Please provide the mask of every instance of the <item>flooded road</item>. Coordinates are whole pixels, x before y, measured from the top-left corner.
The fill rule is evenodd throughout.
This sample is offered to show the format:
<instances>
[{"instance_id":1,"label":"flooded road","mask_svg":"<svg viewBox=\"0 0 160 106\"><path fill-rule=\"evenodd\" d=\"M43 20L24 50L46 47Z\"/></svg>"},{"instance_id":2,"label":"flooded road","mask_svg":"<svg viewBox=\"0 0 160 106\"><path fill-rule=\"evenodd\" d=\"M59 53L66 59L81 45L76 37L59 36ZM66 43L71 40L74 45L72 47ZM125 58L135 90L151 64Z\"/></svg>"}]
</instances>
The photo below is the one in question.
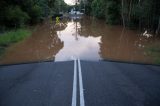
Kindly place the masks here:
<instances>
[{"instance_id":1,"label":"flooded road","mask_svg":"<svg viewBox=\"0 0 160 106\"><path fill-rule=\"evenodd\" d=\"M145 48L150 45L157 40L152 37L147 38L143 36L137 31L133 30L125 29L121 26L110 26L105 24L104 21L98 20L91 17L86 17L81 19L66 19L62 20L59 24L55 24L55 22L51 22L47 21L37 26L36 30L33 32L32 36L21 42L13 45L7 49L4 55L0 60L0 64L4 64L21 63L39 61L51 60L60 61L65 61L72 60L75 56L83 60L96 61L105 59L125 61L135 62L152 63L153 61L150 56L146 53Z\"/></svg>"}]
</instances>

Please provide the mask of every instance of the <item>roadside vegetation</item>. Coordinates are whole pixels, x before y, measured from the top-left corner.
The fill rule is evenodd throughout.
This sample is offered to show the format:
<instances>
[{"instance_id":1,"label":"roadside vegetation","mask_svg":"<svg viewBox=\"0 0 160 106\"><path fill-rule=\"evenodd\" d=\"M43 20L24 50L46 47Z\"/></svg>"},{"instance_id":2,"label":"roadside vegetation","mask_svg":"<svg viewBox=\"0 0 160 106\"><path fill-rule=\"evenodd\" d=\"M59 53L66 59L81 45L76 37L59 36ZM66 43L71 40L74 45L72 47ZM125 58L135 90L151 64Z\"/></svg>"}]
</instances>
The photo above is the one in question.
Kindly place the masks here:
<instances>
[{"instance_id":1,"label":"roadside vegetation","mask_svg":"<svg viewBox=\"0 0 160 106\"><path fill-rule=\"evenodd\" d=\"M3 54L6 48L10 46L12 44L20 41L31 35L31 31L25 27L41 22L45 17L46 17L49 15L50 9L52 5L54 2L54 0L48 0L50 1L44 0L0 0L0 38L0 55L4 55Z\"/></svg>"},{"instance_id":2,"label":"roadside vegetation","mask_svg":"<svg viewBox=\"0 0 160 106\"><path fill-rule=\"evenodd\" d=\"M61 11L64 12L68 11L68 5L62 0L0 0L0 41L0 56L4 54L5 49L14 43L18 42L22 40L31 35L32 31L27 28L29 26L33 26L31 25L37 24L41 22L51 15L58 13Z\"/></svg>"},{"instance_id":3,"label":"roadside vegetation","mask_svg":"<svg viewBox=\"0 0 160 106\"><path fill-rule=\"evenodd\" d=\"M105 20L106 24L115 25L123 25L124 28L128 27L127 28L139 30L139 31L143 32L147 30L147 32L152 34L156 36L157 38L160 37L160 0L87 0L87 1L85 4L86 10L86 14L101 19ZM146 49L150 56L152 56L156 64L160 64L160 43L155 44L157 45L153 45Z\"/></svg>"},{"instance_id":4,"label":"roadside vegetation","mask_svg":"<svg viewBox=\"0 0 160 106\"><path fill-rule=\"evenodd\" d=\"M20 41L25 39L27 37L31 35L31 31L28 29L21 29L23 28L15 30L8 31L2 34L0 34L0 56L3 55L4 52L6 48L10 46L11 44L16 43Z\"/></svg>"},{"instance_id":5,"label":"roadside vegetation","mask_svg":"<svg viewBox=\"0 0 160 106\"><path fill-rule=\"evenodd\" d=\"M46 17L48 16L50 12L52 7L54 6L54 1L56 0L0 0L0 24L2 29L2 26L6 28L18 28L24 25L29 25L37 23L41 21Z\"/></svg>"},{"instance_id":6,"label":"roadside vegetation","mask_svg":"<svg viewBox=\"0 0 160 106\"><path fill-rule=\"evenodd\" d=\"M160 48L159 43L156 43L146 48L147 53L153 58L155 64L159 64L160 66Z\"/></svg>"},{"instance_id":7,"label":"roadside vegetation","mask_svg":"<svg viewBox=\"0 0 160 106\"><path fill-rule=\"evenodd\" d=\"M122 25L126 27L134 29L138 29L141 31L147 30L148 32L156 35L160 37L160 0L81 0L81 2L76 8L76 10L84 10L85 14L92 16L93 16L99 19L103 19L106 24L117 25ZM31 26L31 25L39 23L45 19L45 18L61 12L70 12L68 11L75 7L76 6L69 6L63 1L65 0L0 0L0 50L0 54L3 54L6 47L7 47L14 43L24 39L30 35L31 35L31 31L26 28L25 26ZM159 60L157 60L158 64L160 60L158 54L160 54L159 47L160 46L154 46L147 50L149 50L153 56Z\"/></svg>"},{"instance_id":8,"label":"roadside vegetation","mask_svg":"<svg viewBox=\"0 0 160 106\"><path fill-rule=\"evenodd\" d=\"M160 7L159 9L160 4L160 0L87 0L86 5L86 14L96 17L100 19L104 19L107 24L120 24L124 26L125 27L127 27L141 30L141 31L145 29L146 30L157 35L160 35Z\"/></svg>"},{"instance_id":9,"label":"roadside vegetation","mask_svg":"<svg viewBox=\"0 0 160 106\"><path fill-rule=\"evenodd\" d=\"M6 47L12 44L13 43L15 43L21 40L22 40L30 35L31 35L31 31L26 29L17 29L19 30L14 30L6 32L2 34L0 34L0 46L2 47Z\"/></svg>"}]
</instances>

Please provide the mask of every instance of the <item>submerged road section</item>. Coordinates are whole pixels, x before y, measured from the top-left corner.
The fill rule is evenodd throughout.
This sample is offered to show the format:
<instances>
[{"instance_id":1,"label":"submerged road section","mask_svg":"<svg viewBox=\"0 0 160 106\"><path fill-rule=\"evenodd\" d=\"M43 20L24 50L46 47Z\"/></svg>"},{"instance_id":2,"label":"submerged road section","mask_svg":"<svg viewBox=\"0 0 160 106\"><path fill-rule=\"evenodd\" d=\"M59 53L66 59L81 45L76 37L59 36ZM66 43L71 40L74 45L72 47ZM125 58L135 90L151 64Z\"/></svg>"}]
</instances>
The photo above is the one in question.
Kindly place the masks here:
<instances>
[{"instance_id":1,"label":"submerged road section","mask_svg":"<svg viewBox=\"0 0 160 106\"><path fill-rule=\"evenodd\" d=\"M72 61L64 62L47 62L26 64L6 66L0 66L0 106L160 106L160 66L135 64L112 62L105 61L93 62L83 61L77 60Z\"/></svg>"}]
</instances>

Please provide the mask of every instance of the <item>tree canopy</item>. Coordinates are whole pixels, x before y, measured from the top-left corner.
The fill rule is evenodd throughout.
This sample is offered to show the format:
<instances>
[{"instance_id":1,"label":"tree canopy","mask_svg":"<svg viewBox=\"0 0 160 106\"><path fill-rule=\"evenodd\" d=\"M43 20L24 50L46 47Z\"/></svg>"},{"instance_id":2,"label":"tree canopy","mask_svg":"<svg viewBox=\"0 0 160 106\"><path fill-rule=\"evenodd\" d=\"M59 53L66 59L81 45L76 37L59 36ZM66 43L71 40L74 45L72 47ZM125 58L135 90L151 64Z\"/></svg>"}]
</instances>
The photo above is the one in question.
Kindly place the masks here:
<instances>
[{"instance_id":1,"label":"tree canopy","mask_svg":"<svg viewBox=\"0 0 160 106\"><path fill-rule=\"evenodd\" d=\"M23 25L27 23L35 23L40 21L43 17L48 16L51 9L52 8L53 8L55 0L24 0L0 0L0 23L2 26L13 27L14 26L18 27Z\"/></svg>"},{"instance_id":2,"label":"tree canopy","mask_svg":"<svg viewBox=\"0 0 160 106\"><path fill-rule=\"evenodd\" d=\"M150 30L155 33L159 33L160 27L160 7L159 9L160 4L160 0L88 0L86 6L86 14L95 16L96 17L105 19L107 24L125 24L125 28L126 26L129 27L134 28L138 26L141 29L145 28Z\"/></svg>"}]
</instances>

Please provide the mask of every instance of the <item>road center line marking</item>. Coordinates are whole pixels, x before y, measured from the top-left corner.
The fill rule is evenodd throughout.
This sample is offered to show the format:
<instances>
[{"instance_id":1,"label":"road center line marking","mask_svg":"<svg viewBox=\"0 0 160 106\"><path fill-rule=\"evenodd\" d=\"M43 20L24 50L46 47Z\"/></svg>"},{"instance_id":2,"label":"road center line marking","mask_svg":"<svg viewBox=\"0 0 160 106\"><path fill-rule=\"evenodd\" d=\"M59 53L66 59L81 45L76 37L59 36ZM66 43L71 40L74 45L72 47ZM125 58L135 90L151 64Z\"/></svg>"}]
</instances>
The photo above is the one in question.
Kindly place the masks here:
<instances>
[{"instance_id":1,"label":"road center line marking","mask_svg":"<svg viewBox=\"0 0 160 106\"><path fill-rule=\"evenodd\" d=\"M72 106L76 106L76 102L78 101L76 101L77 97L76 99L77 95L77 63L75 58L74 61L74 75L73 82L73 86L72 99Z\"/></svg>"},{"instance_id":2,"label":"road center line marking","mask_svg":"<svg viewBox=\"0 0 160 106\"><path fill-rule=\"evenodd\" d=\"M80 94L80 106L85 106L84 96L83 87L82 75L81 68L81 64L79 58L78 60L78 64L79 76L79 80Z\"/></svg>"}]
</instances>

